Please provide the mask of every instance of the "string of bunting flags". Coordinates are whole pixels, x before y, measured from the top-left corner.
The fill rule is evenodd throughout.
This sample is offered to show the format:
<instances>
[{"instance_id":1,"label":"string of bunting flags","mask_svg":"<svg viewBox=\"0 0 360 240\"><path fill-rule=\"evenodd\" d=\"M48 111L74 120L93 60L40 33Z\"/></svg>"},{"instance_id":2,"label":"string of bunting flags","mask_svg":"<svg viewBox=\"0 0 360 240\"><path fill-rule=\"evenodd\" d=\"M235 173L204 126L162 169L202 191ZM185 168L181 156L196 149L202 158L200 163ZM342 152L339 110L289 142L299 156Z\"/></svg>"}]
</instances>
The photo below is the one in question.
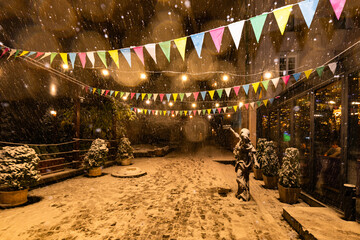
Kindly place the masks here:
<instances>
[{"instance_id":1,"label":"string of bunting flags","mask_svg":"<svg viewBox=\"0 0 360 240\"><path fill-rule=\"evenodd\" d=\"M277 77L269 80L265 80L249 84L240 85L232 87L215 89L211 90L183 93L149 93L131 92L111 90L97 88L89 86L85 86L84 88L87 93L115 97L119 97L125 100L131 99L132 100L138 100L140 97L143 100L163 101L165 97L168 102L172 100L172 101L176 102L178 100L183 101L185 97L189 98L193 97L196 102L201 95L203 102L208 94L213 101L215 94L216 93L220 99L224 96L223 92L225 92L226 96L229 97L232 90L237 97L241 88L242 88L247 96L251 85L255 95L260 85L267 91L270 81L277 89L280 80L281 79L287 87L291 75L297 82L303 72L307 80L309 78L311 73L315 70L319 77L321 77L326 66L328 66L331 72L334 74L337 66L337 62L333 62L326 65L321 66L313 69L309 69L305 71L292 74L280 77Z\"/></svg>"},{"instance_id":2,"label":"string of bunting flags","mask_svg":"<svg viewBox=\"0 0 360 240\"><path fill-rule=\"evenodd\" d=\"M64 64L68 65L69 61L74 69L76 58L79 58L82 67L85 68L88 59L94 69L96 54L107 69L108 66L107 53L119 69L119 52L125 59L131 68L131 51L134 51L144 66L145 65L144 56L144 47L157 64L156 47L158 45L170 63L170 52L171 44L173 41L184 61L185 59L185 51L188 38L192 40L194 47L200 59L205 33L209 33L218 52L220 51L224 31L227 27L238 50L244 25L246 21L250 22L257 41L259 43L261 35L267 16L271 13L273 13L279 28L281 34L283 35L291 12L294 6L298 5L300 9L308 28L310 27L318 5L319 0L306 0L298 3L284 6L251 18L235 22L225 26L220 27L188 36L157 43L151 43L141 46L137 46L111 50L104 50L84 52L45 52L15 49L4 46L2 48L3 52L0 56L1 57L8 53L8 60L11 56L18 57L28 57L32 56L32 59L41 60L50 56L50 65L56 56L60 56ZM329 0L337 18L339 19L347 0Z\"/></svg>"}]
</instances>

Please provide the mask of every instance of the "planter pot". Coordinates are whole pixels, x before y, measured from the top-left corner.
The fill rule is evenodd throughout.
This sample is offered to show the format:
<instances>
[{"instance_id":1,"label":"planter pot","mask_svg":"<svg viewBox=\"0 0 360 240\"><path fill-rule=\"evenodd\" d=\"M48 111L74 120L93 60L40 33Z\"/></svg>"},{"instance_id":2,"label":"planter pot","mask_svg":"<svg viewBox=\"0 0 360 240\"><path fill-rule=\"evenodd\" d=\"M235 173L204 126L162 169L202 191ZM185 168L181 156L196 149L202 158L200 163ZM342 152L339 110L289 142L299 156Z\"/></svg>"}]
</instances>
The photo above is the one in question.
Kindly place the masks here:
<instances>
[{"instance_id":1,"label":"planter pot","mask_svg":"<svg viewBox=\"0 0 360 240\"><path fill-rule=\"evenodd\" d=\"M253 168L254 176L255 179L258 180L263 180L262 171L262 169Z\"/></svg>"},{"instance_id":2,"label":"planter pot","mask_svg":"<svg viewBox=\"0 0 360 240\"><path fill-rule=\"evenodd\" d=\"M102 171L101 167L97 167L93 168L90 168L88 172L88 176L94 177L97 176L101 176L102 172Z\"/></svg>"},{"instance_id":3,"label":"planter pot","mask_svg":"<svg viewBox=\"0 0 360 240\"><path fill-rule=\"evenodd\" d=\"M14 191L0 191L0 206L3 207L11 207L21 205L27 202L28 188L26 189Z\"/></svg>"},{"instance_id":4,"label":"planter pot","mask_svg":"<svg viewBox=\"0 0 360 240\"><path fill-rule=\"evenodd\" d=\"M280 184L278 184L278 188L280 199L280 201L285 203L292 204L296 203L297 202L300 195L301 189L302 188L288 188L284 187Z\"/></svg>"},{"instance_id":5,"label":"planter pot","mask_svg":"<svg viewBox=\"0 0 360 240\"><path fill-rule=\"evenodd\" d=\"M132 164L131 158L126 158L128 159L124 159L120 160L120 164L123 166L127 166Z\"/></svg>"},{"instance_id":6,"label":"planter pot","mask_svg":"<svg viewBox=\"0 0 360 240\"><path fill-rule=\"evenodd\" d=\"M278 176L267 176L263 174L263 178L264 182L266 188L271 189L276 189L278 180L277 177Z\"/></svg>"}]
</instances>

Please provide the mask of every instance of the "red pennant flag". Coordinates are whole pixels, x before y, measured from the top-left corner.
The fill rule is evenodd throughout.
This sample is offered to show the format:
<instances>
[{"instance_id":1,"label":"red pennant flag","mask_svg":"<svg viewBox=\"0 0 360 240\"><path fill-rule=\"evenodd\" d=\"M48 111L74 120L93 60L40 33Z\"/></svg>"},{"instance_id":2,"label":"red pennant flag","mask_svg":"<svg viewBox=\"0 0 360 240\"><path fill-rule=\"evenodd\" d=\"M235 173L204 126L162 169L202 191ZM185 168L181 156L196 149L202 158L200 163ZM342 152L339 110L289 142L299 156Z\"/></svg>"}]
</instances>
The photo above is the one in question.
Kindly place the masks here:
<instances>
[{"instance_id":1,"label":"red pennant flag","mask_svg":"<svg viewBox=\"0 0 360 240\"><path fill-rule=\"evenodd\" d=\"M36 56L33 58L35 59L45 54L43 53L45 52L37 52Z\"/></svg>"},{"instance_id":2,"label":"red pennant flag","mask_svg":"<svg viewBox=\"0 0 360 240\"><path fill-rule=\"evenodd\" d=\"M199 93L200 92L193 92L193 93L195 100L196 101L198 97Z\"/></svg>"},{"instance_id":3,"label":"red pennant flag","mask_svg":"<svg viewBox=\"0 0 360 240\"><path fill-rule=\"evenodd\" d=\"M193 113L194 117L196 114L196 110L194 110Z\"/></svg>"},{"instance_id":4,"label":"red pennant flag","mask_svg":"<svg viewBox=\"0 0 360 240\"><path fill-rule=\"evenodd\" d=\"M5 48L3 51L3 52L0 57L2 57L5 53L9 51L9 48Z\"/></svg>"},{"instance_id":5,"label":"red pennant flag","mask_svg":"<svg viewBox=\"0 0 360 240\"><path fill-rule=\"evenodd\" d=\"M133 49L143 64L144 66L144 61L143 50L143 46L138 46L140 47L134 47Z\"/></svg>"},{"instance_id":6,"label":"red pennant flag","mask_svg":"<svg viewBox=\"0 0 360 240\"><path fill-rule=\"evenodd\" d=\"M152 110L152 114L155 115L155 110Z\"/></svg>"},{"instance_id":7,"label":"red pennant flag","mask_svg":"<svg viewBox=\"0 0 360 240\"><path fill-rule=\"evenodd\" d=\"M137 113L137 108L134 108L135 113Z\"/></svg>"},{"instance_id":8,"label":"red pennant flag","mask_svg":"<svg viewBox=\"0 0 360 240\"><path fill-rule=\"evenodd\" d=\"M245 104L246 109L250 108L249 107L249 104L247 104L249 103Z\"/></svg>"},{"instance_id":9,"label":"red pennant flag","mask_svg":"<svg viewBox=\"0 0 360 240\"><path fill-rule=\"evenodd\" d=\"M78 53L81 63L83 68L85 68L86 60L86 53Z\"/></svg>"},{"instance_id":10,"label":"red pennant flag","mask_svg":"<svg viewBox=\"0 0 360 240\"><path fill-rule=\"evenodd\" d=\"M164 94L159 94L160 98L160 101L163 101Z\"/></svg>"},{"instance_id":11,"label":"red pennant flag","mask_svg":"<svg viewBox=\"0 0 360 240\"><path fill-rule=\"evenodd\" d=\"M85 86L85 91L88 92L89 86Z\"/></svg>"},{"instance_id":12,"label":"red pennant flag","mask_svg":"<svg viewBox=\"0 0 360 240\"><path fill-rule=\"evenodd\" d=\"M240 88L240 86L235 86L234 88L233 86L233 88L235 92L237 96Z\"/></svg>"},{"instance_id":13,"label":"red pennant flag","mask_svg":"<svg viewBox=\"0 0 360 240\"><path fill-rule=\"evenodd\" d=\"M285 84L286 86L289 80L290 76L291 75L286 75L288 76L283 76L282 78Z\"/></svg>"},{"instance_id":14,"label":"red pennant flag","mask_svg":"<svg viewBox=\"0 0 360 240\"><path fill-rule=\"evenodd\" d=\"M220 113L221 113L222 108L217 108L219 114Z\"/></svg>"},{"instance_id":15,"label":"red pennant flag","mask_svg":"<svg viewBox=\"0 0 360 240\"><path fill-rule=\"evenodd\" d=\"M106 90L105 93L105 97L109 92L110 90Z\"/></svg>"},{"instance_id":16,"label":"red pennant flag","mask_svg":"<svg viewBox=\"0 0 360 240\"><path fill-rule=\"evenodd\" d=\"M133 99L133 98L135 94L136 93L131 93L131 99Z\"/></svg>"},{"instance_id":17,"label":"red pennant flag","mask_svg":"<svg viewBox=\"0 0 360 240\"><path fill-rule=\"evenodd\" d=\"M171 111L171 115L175 114L174 113L174 111Z\"/></svg>"}]
</instances>

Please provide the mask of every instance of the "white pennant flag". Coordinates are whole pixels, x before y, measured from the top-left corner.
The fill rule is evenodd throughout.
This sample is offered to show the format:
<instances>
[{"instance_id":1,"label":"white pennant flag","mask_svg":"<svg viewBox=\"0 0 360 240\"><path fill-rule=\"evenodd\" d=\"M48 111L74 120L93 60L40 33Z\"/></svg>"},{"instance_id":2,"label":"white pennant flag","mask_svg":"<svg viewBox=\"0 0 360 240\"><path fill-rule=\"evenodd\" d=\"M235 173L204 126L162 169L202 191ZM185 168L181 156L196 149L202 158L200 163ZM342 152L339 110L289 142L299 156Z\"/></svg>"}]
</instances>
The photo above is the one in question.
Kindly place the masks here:
<instances>
[{"instance_id":1,"label":"white pennant flag","mask_svg":"<svg viewBox=\"0 0 360 240\"><path fill-rule=\"evenodd\" d=\"M89 59L92 64L92 65L94 69L95 61L94 52L88 52L86 53Z\"/></svg>"},{"instance_id":2,"label":"white pennant flag","mask_svg":"<svg viewBox=\"0 0 360 240\"><path fill-rule=\"evenodd\" d=\"M51 55L51 52L47 52L38 60L41 60Z\"/></svg>"},{"instance_id":3,"label":"white pennant flag","mask_svg":"<svg viewBox=\"0 0 360 240\"><path fill-rule=\"evenodd\" d=\"M238 50L240 40L241 38L242 33L245 20L237 22L228 25L228 27L230 31L232 37L234 41L236 47Z\"/></svg>"},{"instance_id":4,"label":"white pennant flag","mask_svg":"<svg viewBox=\"0 0 360 240\"><path fill-rule=\"evenodd\" d=\"M197 110L199 116L201 114L201 110Z\"/></svg>"},{"instance_id":5,"label":"white pennant flag","mask_svg":"<svg viewBox=\"0 0 360 240\"><path fill-rule=\"evenodd\" d=\"M179 112L180 111L175 111L175 115L177 116Z\"/></svg>"},{"instance_id":6,"label":"white pennant flag","mask_svg":"<svg viewBox=\"0 0 360 240\"><path fill-rule=\"evenodd\" d=\"M11 49L9 53L9 55L7 59L8 59L13 55L15 54L17 50L15 49ZM49 53L49 55L50 55L50 54Z\"/></svg>"},{"instance_id":7,"label":"white pennant flag","mask_svg":"<svg viewBox=\"0 0 360 240\"><path fill-rule=\"evenodd\" d=\"M332 63L328 64L329 67L333 74L334 74L337 66L337 62Z\"/></svg>"},{"instance_id":8,"label":"white pennant flag","mask_svg":"<svg viewBox=\"0 0 360 240\"><path fill-rule=\"evenodd\" d=\"M192 93L185 93L186 97L189 98L190 97Z\"/></svg>"},{"instance_id":9,"label":"white pennant flag","mask_svg":"<svg viewBox=\"0 0 360 240\"><path fill-rule=\"evenodd\" d=\"M153 44L149 44L145 45L145 47L148 52L155 62L156 63L157 63L156 56L156 45L154 42Z\"/></svg>"},{"instance_id":10,"label":"white pennant flag","mask_svg":"<svg viewBox=\"0 0 360 240\"><path fill-rule=\"evenodd\" d=\"M254 110L255 108L255 102L251 102L253 103L250 103L250 105Z\"/></svg>"},{"instance_id":11,"label":"white pennant flag","mask_svg":"<svg viewBox=\"0 0 360 240\"><path fill-rule=\"evenodd\" d=\"M127 99L130 93L129 92L125 92L124 97L125 98Z\"/></svg>"},{"instance_id":12,"label":"white pennant flag","mask_svg":"<svg viewBox=\"0 0 360 240\"><path fill-rule=\"evenodd\" d=\"M226 114L227 107L223 107L224 114L225 112Z\"/></svg>"},{"instance_id":13,"label":"white pennant flag","mask_svg":"<svg viewBox=\"0 0 360 240\"><path fill-rule=\"evenodd\" d=\"M274 85L276 89L279 82L279 77L277 78L272 79L273 85L274 83Z\"/></svg>"},{"instance_id":14,"label":"white pennant flag","mask_svg":"<svg viewBox=\"0 0 360 240\"><path fill-rule=\"evenodd\" d=\"M158 94L159 93L154 93L153 96L154 101L156 101Z\"/></svg>"},{"instance_id":15,"label":"white pennant flag","mask_svg":"<svg viewBox=\"0 0 360 240\"><path fill-rule=\"evenodd\" d=\"M231 89L232 88L225 88L225 90L227 97L229 97Z\"/></svg>"}]
</instances>

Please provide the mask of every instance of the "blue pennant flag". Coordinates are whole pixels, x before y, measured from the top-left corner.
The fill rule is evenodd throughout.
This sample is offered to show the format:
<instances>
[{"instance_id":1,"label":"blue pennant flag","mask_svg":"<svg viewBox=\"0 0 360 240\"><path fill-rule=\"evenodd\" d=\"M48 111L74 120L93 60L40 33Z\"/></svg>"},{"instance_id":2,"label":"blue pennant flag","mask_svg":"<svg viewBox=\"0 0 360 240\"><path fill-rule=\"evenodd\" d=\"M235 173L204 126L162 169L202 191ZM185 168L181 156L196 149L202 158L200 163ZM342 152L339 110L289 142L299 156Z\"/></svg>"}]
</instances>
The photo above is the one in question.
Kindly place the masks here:
<instances>
[{"instance_id":1,"label":"blue pennant flag","mask_svg":"<svg viewBox=\"0 0 360 240\"><path fill-rule=\"evenodd\" d=\"M69 57L72 65L73 70L74 68L74 67L76 56L78 54L74 53L69 53Z\"/></svg>"},{"instance_id":2,"label":"blue pennant flag","mask_svg":"<svg viewBox=\"0 0 360 240\"><path fill-rule=\"evenodd\" d=\"M315 13L319 0L306 0L298 3L301 11L305 20L305 21L307 25L309 29L310 27Z\"/></svg>"},{"instance_id":3,"label":"blue pennant flag","mask_svg":"<svg viewBox=\"0 0 360 240\"><path fill-rule=\"evenodd\" d=\"M215 115L216 112L216 108L213 108L212 111Z\"/></svg>"},{"instance_id":4,"label":"blue pennant flag","mask_svg":"<svg viewBox=\"0 0 360 240\"><path fill-rule=\"evenodd\" d=\"M140 94L141 93L136 93L136 100L139 98Z\"/></svg>"},{"instance_id":5,"label":"blue pennant flag","mask_svg":"<svg viewBox=\"0 0 360 240\"><path fill-rule=\"evenodd\" d=\"M269 100L271 104L273 103L274 99L275 98L270 98Z\"/></svg>"},{"instance_id":6,"label":"blue pennant flag","mask_svg":"<svg viewBox=\"0 0 360 240\"><path fill-rule=\"evenodd\" d=\"M166 94L166 96L169 103L171 95L171 94Z\"/></svg>"},{"instance_id":7,"label":"blue pennant flag","mask_svg":"<svg viewBox=\"0 0 360 240\"><path fill-rule=\"evenodd\" d=\"M249 89L250 84L247 84L242 86L246 94L247 95L248 95Z\"/></svg>"},{"instance_id":8,"label":"blue pennant flag","mask_svg":"<svg viewBox=\"0 0 360 240\"><path fill-rule=\"evenodd\" d=\"M92 93L93 89L92 87L89 87L89 92Z\"/></svg>"},{"instance_id":9,"label":"blue pennant flag","mask_svg":"<svg viewBox=\"0 0 360 240\"><path fill-rule=\"evenodd\" d=\"M207 91L201 91L200 93L202 97L203 101L205 100L206 92Z\"/></svg>"},{"instance_id":10,"label":"blue pennant flag","mask_svg":"<svg viewBox=\"0 0 360 240\"><path fill-rule=\"evenodd\" d=\"M28 57L37 53L38 52L31 52L25 57Z\"/></svg>"},{"instance_id":11,"label":"blue pennant flag","mask_svg":"<svg viewBox=\"0 0 360 240\"><path fill-rule=\"evenodd\" d=\"M114 92L112 89L110 92L110 95L111 97Z\"/></svg>"},{"instance_id":12,"label":"blue pennant flag","mask_svg":"<svg viewBox=\"0 0 360 240\"><path fill-rule=\"evenodd\" d=\"M299 73L294 73L293 76L294 77L297 82L301 74L301 72Z\"/></svg>"},{"instance_id":13,"label":"blue pennant flag","mask_svg":"<svg viewBox=\"0 0 360 240\"><path fill-rule=\"evenodd\" d=\"M200 58L201 58L201 54L203 42L205 33L203 32L196 34L190 36L192 40L196 50L199 57Z\"/></svg>"},{"instance_id":14,"label":"blue pennant flag","mask_svg":"<svg viewBox=\"0 0 360 240\"><path fill-rule=\"evenodd\" d=\"M130 48L126 48L124 49L120 49L121 52L127 61L130 67L131 67L131 53Z\"/></svg>"}]
</instances>

